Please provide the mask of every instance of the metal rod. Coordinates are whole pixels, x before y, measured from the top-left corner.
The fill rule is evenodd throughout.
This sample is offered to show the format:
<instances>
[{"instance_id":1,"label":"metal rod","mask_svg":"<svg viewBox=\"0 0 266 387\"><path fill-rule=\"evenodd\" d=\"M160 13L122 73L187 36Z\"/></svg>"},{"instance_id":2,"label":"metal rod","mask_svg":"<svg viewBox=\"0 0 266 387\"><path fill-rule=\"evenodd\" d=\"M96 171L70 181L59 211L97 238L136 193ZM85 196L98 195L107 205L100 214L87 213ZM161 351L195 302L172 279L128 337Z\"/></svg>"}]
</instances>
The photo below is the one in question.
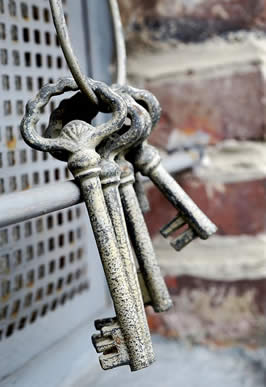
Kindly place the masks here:
<instances>
[{"instance_id":1,"label":"metal rod","mask_svg":"<svg viewBox=\"0 0 266 387\"><path fill-rule=\"evenodd\" d=\"M49 0L55 27L57 32L58 38L66 60L74 79L79 87L82 91L93 103L98 104L98 99L91 87L90 78L86 77L81 70L78 60L72 48L71 42L68 31L65 18L61 0Z\"/></svg>"},{"instance_id":2,"label":"metal rod","mask_svg":"<svg viewBox=\"0 0 266 387\"><path fill-rule=\"evenodd\" d=\"M28 190L4 195L1 195L0 206L0 227L4 227L30 219L69 207L82 202L80 191L74 180L65 182L46 185ZM167 157L163 162L164 167L165 166L169 173L179 173L194 166L200 161L196 154L192 155L186 152L179 152L178 154ZM149 181L146 177L144 181Z\"/></svg>"},{"instance_id":3,"label":"metal rod","mask_svg":"<svg viewBox=\"0 0 266 387\"><path fill-rule=\"evenodd\" d=\"M117 84L124 85L126 82L127 73L126 68L126 49L125 42L119 8L117 0L109 0L110 7L112 16L114 32L116 50L117 72Z\"/></svg>"},{"instance_id":4,"label":"metal rod","mask_svg":"<svg viewBox=\"0 0 266 387\"><path fill-rule=\"evenodd\" d=\"M76 82L80 89L94 104L98 104L98 99L92 88L91 79L85 75L82 71L77 58L73 50L65 19L64 12L61 0L49 0L54 23L60 44L69 68ZM126 51L118 3L117 0L109 0L110 8L112 16L116 47L117 65L117 84L125 84L126 80Z\"/></svg>"},{"instance_id":5,"label":"metal rod","mask_svg":"<svg viewBox=\"0 0 266 387\"><path fill-rule=\"evenodd\" d=\"M74 180L67 182L45 185L25 191L17 192L1 196L0 205L0 227L4 227L23 221L63 209L82 202L80 191Z\"/></svg>"}]
</instances>

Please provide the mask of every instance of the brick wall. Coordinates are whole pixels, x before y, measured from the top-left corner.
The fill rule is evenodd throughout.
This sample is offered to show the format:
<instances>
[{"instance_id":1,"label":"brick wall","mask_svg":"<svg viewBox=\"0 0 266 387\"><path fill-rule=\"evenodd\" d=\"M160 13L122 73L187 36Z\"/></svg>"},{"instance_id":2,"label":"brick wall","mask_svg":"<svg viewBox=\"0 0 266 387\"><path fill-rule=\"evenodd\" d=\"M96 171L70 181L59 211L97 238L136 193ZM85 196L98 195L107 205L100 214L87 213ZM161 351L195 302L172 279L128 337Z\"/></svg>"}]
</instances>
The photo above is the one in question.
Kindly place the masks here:
<instances>
[{"instance_id":1,"label":"brick wall","mask_svg":"<svg viewBox=\"0 0 266 387\"><path fill-rule=\"evenodd\" d=\"M151 142L165 152L182 135L190 136L201 131L209 136L209 143L203 165L176 177L184 189L218 226L218 234L208 242L196 241L180 253L174 252L158 235L159 228L172 218L176 212L155 188L149 185L148 190L152 210L146 217L151 233L154 237L163 271L174 300L174 309L160 316L149 311L149 319L152 330L170 336L189 338L196 341L220 345L236 343L252 346L263 345L266 337L266 242L265 236L266 214L266 181L265 108L266 0L152 0L148 1L132 0L120 0L123 22L127 39L129 55L128 72L131 83L149 89L158 97L163 109L161 121L152 134Z\"/></svg>"}]
</instances>

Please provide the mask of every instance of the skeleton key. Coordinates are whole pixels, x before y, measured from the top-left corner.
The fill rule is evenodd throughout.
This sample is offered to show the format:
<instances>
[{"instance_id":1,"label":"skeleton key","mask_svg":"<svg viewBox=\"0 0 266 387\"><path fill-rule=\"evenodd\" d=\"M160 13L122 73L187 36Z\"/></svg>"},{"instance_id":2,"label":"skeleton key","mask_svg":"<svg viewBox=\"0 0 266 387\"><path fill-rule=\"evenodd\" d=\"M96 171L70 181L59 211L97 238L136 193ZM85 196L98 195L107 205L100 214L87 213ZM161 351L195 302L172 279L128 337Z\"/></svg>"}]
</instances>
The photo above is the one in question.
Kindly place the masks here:
<instances>
[{"instance_id":1,"label":"skeleton key","mask_svg":"<svg viewBox=\"0 0 266 387\"><path fill-rule=\"evenodd\" d=\"M131 121L130 127L126 127L122 128L123 134L116 133L111 136L98 147L97 152L102 156L101 167L101 182L105 200L114 229L116 237L132 294L134 295L135 301L144 335L146 339L146 344L151 364L154 360L154 356L149 329L147 322L139 284L134 260L127 231L126 223L118 188L120 181L120 176L121 172L119 166L114 161L116 155L128 148L139 139L142 133L142 129L144 124L143 109L129 96L125 94L123 97L127 105L128 116Z\"/></svg>"},{"instance_id":2,"label":"skeleton key","mask_svg":"<svg viewBox=\"0 0 266 387\"><path fill-rule=\"evenodd\" d=\"M131 86L127 85L120 86L115 84L113 87L118 89L124 93L132 96L137 102L139 104L149 111L152 121L152 128L154 128L160 119L161 109L160 105L157 99L153 95L148 93L144 90L135 88ZM134 187L139 203L141 209L144 214L150 211L150 207L148 198L145 192L144 185L141 179L141 173L136 171L135 172L135 180Z\"/></svg>"},{"instance_id":3,"label":"skeleton key","mask_svg":"<svg viewBox=\"0 0 266 387\"><path fill-rule=\"evenodd\" d=\"M122 170L119 189L125 214L127 226L130 234L131 239L142 274L145 284L145 291L148 291L149 297L149 301L148 303L152 305L155 311L160 312L168 310L173 305L160 270L153 248L152 244L143 215L141 210L133 187L134 181L134 170L132 165L125 158L126 148L117 156L116 161ZM141 139L144 131L146 132L146 126L149 116L146 110L139 105L139 109L141 109L141 116L143 117L142 124Z\"/></svg>"},{"instance_id":4,"label":"skeleton key","mask_svg":"<svg viewBox=\"0 0 266 387\"><path fill-rule=\"evenodd\" d=\"M138 276L139 282L141 286L142 297L146 305L150 305L154 302L150 294L158 295L163 289L161 297L158 297L158 300L155 306L156 311L164 311L170 308L171 303L168 292L165 288L164 282L162 283L160 289L158 285L164 280L162 278L158 283L152 280L152 286L149 286L150 290L149 292L145 282L146 275L143 276L141 270L138 270ZM61 102L58 108L54 110L51 114L49 126L46 132L49 136L56 131L59 133L62 128L62 123L66 108L68 111L71 104L71 97L69 100L65 100ZM151 242L151 241L146 245L143 258L141 252L139 252L139 260L146 262L144 266L146 266L150 277L153 275L152 270L149 265L146 261L151 259L151 264L153 267L153 260L156 260ZM143 113L143 108L137 104L137 108L140 114L137 120L135 117L135 121L138 122L138 132L141 128L141 132L146 131L145 126L142 118L142 123L139 122ZM132 140L128 135L123 142L123 138L121 143L125 142L124 151L126 151L126 148L130 142L136 141L136 129L131 133ZM122 162L129 165L130 169L129 174L133 184L134 182L134 177L132 173L132 167L122 156ZM143 225L142 229L145 236L146 233L146 238L149 239L148 232L144 220L142 220ZM97 339L102 341L101 334L94 338L94 344L96 349L100 351L100 346L97 346L96 338ZM159 276L160 274L160 269L156 267L157 263L156 262L154 270L156 275ZM110 203L112 203L110 206L111 212L113 208L113 200L109 200ZM125 247L121 247L120 250L125 253L126 251ZM112 326L108 324L108 331L112 331ZM77 105L76 113L81 112ZM138 223L136 222L134 227L139 228ZM118 139L110 141L117 143ZM114 319L107 319L107 321L114 321ZM147 112L144 117L147 121ZM100 150L101 144L98 148L99 152L101 152ZM91 114L90 119L93 118L93 114ZM102 184L104 187L103 180L103 175L102 178ZM127 261L124 257L123 261L126 262ZM117 325L116 324L114 329L116 330ZM121 221L117 227L123 222ZM158 290L154 291L155 287ZM127 97L125 93L124 98ZM81 101L82 105L85 103ZM114 213L113 218L116 217ZM119 233L120 236L124 234ZM130 101L132 106L132 99L131 101ZM108 202L108 198L104 198L107 200ZM146 324L145 320L143 324ZM85 96L81 95L83 98ZM130 274L132 272L129 270ZM139 266L143 267L143 265ZM120 173L119 178L120 180Z\"/></svg>"},{"instance_id":5,"label":"skeleton key","mask_svg":"<svg viewBox=\"0 0 266 387\"><path fill-rule=\"evenodd\" d=\"M133 297L131 294L123 264L117 244L111 221L106 207L99 178L100 170L100 157L95 150L96 146L109 135L120 129L124 122L127 112L126 105L121 97L120 97L104 84L99 82L94 82L93 90L101 101L109 106L112 111L112 119L107 123L94 127L86 122L78 120L70 121L59 131L57 126L55 133L50 132L50 138L44 138L37 133L35 127L39 119L40 110L47 104L52 96L61 94L65 91L78 89L72 78L62 78L55 84L45 85L35 97L28 102L25 115L21 124L21 132L26 143L37 150L48 151L60 159L68 162L68 166L79 184L89 215L98 248L110 291L112 296L117 317L117 328L119 332L113 339L123 338L125 344L122 348L113 341L112 357L108 359L108 353L103 354L104 359L100 359L102 366L106 369L129 363L131 370L137 370L147 367L150 363L145 350L145 341L141 331L137 331L138 323L138 315ZM123 348L123 356L118 352ZM125 360L125 350L128 354Z\"/></svg>"},{"instance_id":6,"label":"skeleton key","mask_svg":"<svg viewBox=\"0 0 266 387\"><path fill-rule=\"evenodd\" d=\"M178 236L171 244L178 252L197 237L204 239L208 239L212 234L216 232L217 228L201 210L197 206L165 169L162 165L159 153L156 148L148 144L143 137L143 143L131 152L131 159L136 167L143 175L148 176L164 195L179 212L177 216L161 230L162 235L166 237L185 226L188 228ZM141 103L146 106L150 114L152 122L152 128L159 121L161 110L158 100L150 92L142 90L138 91L137 89L127 86L125 89L127 93L131 95L136 101ZM147 136L149 135L149 131L147 131Z\"/></svg>"},{"instance_id":7,"label":"skeleton key","mask_svg":"<svg viewBox=\"0 0 266 387\"><path fill-rule=\"evenodd\" d=\"M74 117L71 109L72 103L75 104L75 116L79 119L83 118L86 122L90 122L92 118L96 115L96 110L90 109L86 105L87 99L82 93L78 93L72 97L68 99L63 100L55 110L51 113L49 125L45 133L47 137L55 136L55 133L60 133L64 124L68 123L70 119ZM97 351L101 353L103 348L102 343L106 343L106 339L107 331L110 337L110 332L115 331L117 335L117 322L114 323L115 319L111 318L107 319L102 320L108 322L108 329L97 328L102 332L98 335L94 335L93 339L93 343ZM151 299L145 283L144 279L140 270L138 270L137 274L138 278L138 282L137 287L141 284L141 290L142 296L141 300L143 299L146 305L151 304ZM120 251L125 254L127 250L125 241L127 240L127 243L131 243L128 240L128 236L125 237L124 244L120 241L122 245L120 247ZM135 127L135 129L132 133L132 140L136 140L137 131ZM142 182L139 183L140 190L143 190L141 194L145 200L144 193ZM84 115L84 110L91 112L89 116ZM127 257L123 257L123 262L128 262ZM123 142L131 142L129 135L127 140ZM139 307L141 316L143 306ZM144 326L147 325L146 318L144 320ZM140 127L137 129L142 129L142 125L137 125ZM124 222L120 221L118 227ZM99 327L99 322L98 320L96 326ZM111 212L114 206L110 206ZM149 342L149 330L147 335ZM128 267L132 266L131 265L129 260L129 262ZM138 172L135 176L141 175ZM102 188L104 188L104 184L102 182ZM108 197L104 199L108 202ZM120 232L116 234L124 235ZM129 256L132 255L130 249ZM116 145L118 139L115 139ZM130 269L127 272L132 273ZM56 157L59 158L58 155L58 151ZM119 174L119 182L120 180L120 172ZM109 202L114 203L110 199ZM106 360L102 359L102 363ZM113 225L115 229L115 226L113 221ZM136 287L135 289L136 293L137 291ZM119 198L119 199L121 203L121 199ZM140 120L141 113L139 118ZM132 103L132 99L130 102ZM149 204L147 201L147 205ZM134 188L135 190L135 183ZM100 153L100 147L99 150Z\"/></svg>"},{"instance_id":8,"label":"skeleton key","mask_svg":"<svg viewBox=\"0 0 266 387\"><path fill-rule=\"evenodd\" d=\"M115 157L111 157L110 161L102 159L100 165L102 169L100 176L106 204L108 205L108 211L111 218L118 242L121 254L129 282L130 290L134 296L140 320L138 330L142 329L146 339L147 355L151 364L154 360L154 356L149 329L147 323L135 267L134 260L131 252L120 198L118 190L118 184L120 180L120 168L111 160ZM99 358L103 368L106 369L128 362L128 355L126 349L125 342L116 318L105 318L95 322L96 329L100 331L100 334L94 334L92 340L97 352L108 352L108 355L103 355ZM64 125L74 118L82 119L88 122L96 115L96 109L93 110L94 106L88 106L87 100L82 93L78 93L71 98L63 100L58 107L51 113L49 125L45 134L52 138L59 133ZM131 141L129 136L124 141L123 137L118 136L114 140L113 147L125 146L126 141ZM101 154L100 147L109 150L109 147L99 145L97 152ZM138 134L135 127L133 138ZM133 99L129 101L137 106ZM76 110L72 111L72 104ZM118 352L114 354L111 349ZM120 206L122 213L118 211ZM116 207L113 206L116 202ZM90 114L88 117L88 110Z\"/></svg>"}]
</instances>

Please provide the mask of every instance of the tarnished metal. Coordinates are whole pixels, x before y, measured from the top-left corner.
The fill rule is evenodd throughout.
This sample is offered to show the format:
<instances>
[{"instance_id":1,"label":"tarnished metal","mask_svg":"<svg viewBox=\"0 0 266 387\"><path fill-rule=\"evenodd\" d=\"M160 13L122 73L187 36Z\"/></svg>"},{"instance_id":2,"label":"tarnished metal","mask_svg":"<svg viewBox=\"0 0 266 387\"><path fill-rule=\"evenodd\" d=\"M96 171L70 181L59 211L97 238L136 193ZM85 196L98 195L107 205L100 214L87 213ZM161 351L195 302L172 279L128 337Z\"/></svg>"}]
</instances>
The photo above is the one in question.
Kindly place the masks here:
<instances>
[{"instance_id":1,"label":"tarnished metal","mask_svg":"<svg viewBox=\"0 0 266 387\"><path fill-rule=\"evenodd\" d=\"M134 170L132 164L125 159L125 155L129 149L125 149L117 156L116 161L120 167L121 171L121 177L119 189L127 224L131 239L136 255L142 274L146 287L150 296L150 303L154 308L155 311L159 312L167 310L171 307L172 302L163 278L155 255L149 233L133 187L134 181ZM137 143L150 128L151 122L149 115L146 110L139 106L139 108L143 117L141 135L135 143Z\"/></svg>"},{"instance_id":2,"label":"tarnished metal","mask_svg":"<svg viewBox=\"0 0 266 387\"><path fill-rule=\"evenodd\" d=\"M135 175L134 189L136 193L139 203L141 209L144 214L150 211L150 206L148 198L145 192L145 190L141 175L139 172L136 172Z\"/></svg>"},{"instance_id":3,"label":"tarnished metal","mask_svg":"<svg viewBox=\"0 0 266 387\"><path fill-rule=\"evenodd\" d=\"M60 80L55 84L43 86L37 96L28 102L25 115L21 124L21 132L24 139L30 146L36 149L49 152L59 159L68 162L68 166L79 185L89 214L96 241L109 287L113 300L118 322L125 341L128 353L128 363L133 371L147 367L150 363L145 350L145 341L141 330L138 330L138 312L136 308L135 301L130 289L112 225L106 206L99 177L100 171L100 157L95 149L105 138L121 128L127 115L127 109L123 99L105 85L99 82L93 82L93 90L99 100L104 104L109 106L112 111L112 119L108 122L95 127L84 121L78 120L73 120L62 127L58 126L54 131L48 131L51 138L45 138L39 135L36 130L36 125L39 119L40 110L47 104L52 96L60 94L68 90L76 90L77 86L73 78L65 78ZM117 353L116 360L109 364L109 368L119 365L121 360L124 365L124 358Z\"/></svg>"},{"instance_id":4,"label":"tarnished metal","mask_svg":"<svg viewBox=\"0 0 266 387\"><path fill-rule=\"evenodd\" d=\"M161 109L159 102L151 93L146 92L146 90L138 89L128 85L124 85L120 86L115 85L114 87L119 87L121 91L130 95L142 106L148 111L151 117L152 122L152 126L150 130L155 127L159 120L160 119ZM147 213L150 209L149 201L145 191L143 183L141 180L141 174L135 170L135 180L134 187L139 203L141 209L144 214ZM148 137L151 131L144 133L144 137Z\"/></svg>"},{"instance_id":5,"label":"tarnished metal","mask_svg":"<svg viewBox=\"0 0 266 387\"><path fill-rule=\"evenodd\" d=\"M130 160L132 160L135 166L144 176L148 176L164 195L173 205L179 211L178 216L161 230L162 236L167 237L174 232L184 227L188 227L170 244L177 250L180 250L198 236L202 239L206 239L216 232L217 228L184 191L174 179L168 173L162 165L160 155L156 148L148 144L146 140L150 132L147 130L146 139L144 135L142 144L138 145L130 155ZM138 102L143 104L149 111L152 121L152 127L154 127L160 118L161 109L158 100L150 92L143 90L138 90L127 85L124 90L134 98Z\"/></svg>"},{"instance_id":6,"label":"tarnished metal","mask_svg":"<svg viewBox=\"0 0 266 387\"><path fill-rule=\"evenodd\" d=\"M105 199L109 209L110 215L112 220L118 224L113 227L119 229L118 234L120 239L125 232L121 226L123 223L121 219L117 220L119 212L119 205L115 185L119 183L119 178L118 173L113 162L115 155L120 150L119 156L116 160L122 170L122 174L119 189L131 238L141 272L141 289L145 299L146 305L152 305L155 311L160 312L168 310L171 306L172 302L163 278L160 271L146 224L144 219L133 187L134 183L134 171L133 167L129 162L125 160L125 154L146 136L151 130L151 124L157 122L158 118L157 114L158 110L154 108L154 103L148 102L152 114L151 118L147 111L148 109L147 104L141 103L147 108L145 109L139 104L134 103L127 94L127 90L132 89L127 87L114 86L115 90L122 93L123 98L128 101L128 112L131 119L130 112L134 106L131 116L134 112L134 126L132 123L132 131L127 131L124 136L116 133L97 148L97 150L104 158L101 163L102 170L101 177ZM61 118L64 111L60 106L51 115L50 126L61 127ZM127 241L124 239L121 246L122 256L129 253L125 248ZM144 99L146 92L131 88L137 91L140 98ZM123 262L130 262L129 258L123 257ZM68 106L67 100L60 105ZM128 190L128 197L122 193ZM81 114L78 109L76 114ZM110 161L105 159L111 157ZM127 271L132 275L131 270ZM57 116L60 118L56 121Z\"/></svg>"},{"instance_id":7,"label":"tarnished metal","mask_svg":"<svg viewBox=\"0 0 266 387\"><path fill-rule=\"evenodd\" d=\"M117 161L122 169L121 181L119 190L126 218L127 225L130 236L140 268L147 290L148 290L151 302L149 304L153 306L154 310L158 312L166 311L172 306L172 302L158 264L149 234L148 230L133 187L134 179L134 170L131 164L125 160L119 158Z\"/></svg>"},{"instance_id":8,"label":"tarnished metal","mask_svg":"<svg viewBox=\"0 0 266 387\"><path fill-rule=\"evenodd\" d=\"M126 84L126 48L122 25L121 20L119 8L117 0L109 0L109 3L112 16L114 33L116 50L117 80L117 84Z\"/></svg>"},{"instance_id":9,"label":"tarnished metal","mask_svg":"<svg viewBox=\"0 0 266 387\"><path fill-rule=\"evenodd\" d=\"M101 172L100 176L105 200L115 232L120 252L127 276L130 289L134 297L139 317L140 329L142 329L147 349L147 355L151 363L154 361L154 356L149 329L147 323L146 317L134 260L127 231L126 223L118 188L120 181L121 170L114 160L117 154L132 146L141 136L144 124L144 119L145 110L139 105L128 95L122 96L127 104L128 117L131 121L130 126L122 129L123 134L120 135L116 133L109 138L97 148L97 152L102 156L101 164Z\"/></svg>"},{"instance_id":10,"label":"tarnished metal","mask_svg":"<svg viewBox=\"0 0 266 387\"><path fill-rule=\"evenodd\" d=\"M122 332L119 324L116 318L107 318L105 319L95 320L95 328L101 332L92 336L92 342L95 348L98 353L102 353L99 358L100 363L103 369L108 370L120 366L126 365L130 363L130 360L127 347L124 336Z\"/></svg>"}]
</instances>

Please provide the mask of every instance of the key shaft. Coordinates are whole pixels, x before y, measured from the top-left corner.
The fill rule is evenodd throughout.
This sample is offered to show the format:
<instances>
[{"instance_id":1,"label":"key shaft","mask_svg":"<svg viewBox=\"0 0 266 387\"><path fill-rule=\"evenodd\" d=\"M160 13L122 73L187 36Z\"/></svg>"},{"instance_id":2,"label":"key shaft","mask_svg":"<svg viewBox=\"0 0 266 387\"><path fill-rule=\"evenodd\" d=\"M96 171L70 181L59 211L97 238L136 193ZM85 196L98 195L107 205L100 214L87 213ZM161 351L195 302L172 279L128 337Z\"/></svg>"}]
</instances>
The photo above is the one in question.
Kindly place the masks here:
<instances>
[{"instance_id":1,"label":"key shaft","mask_svg":"<svg viewBox=\"0 0 266 387\"><path fill-rule=\"evenodd\" d=\"M147 366L151 363L147 358L145 347L145 341L143 340L141 328L139 327L138 315L125 273L124 266L116 240L116 237L114 233L113 226L109 217L104 198L99 177L86 176L79 179L83 197L89 214L92 227L110 291L113 300L116 313L129 352L130 366L132 370L138 370Z\"/></svg>"},{"instance_id":2,"label":"key shaft","mask_svg":"<svg viewBox=\"0 0 266 387\"><path fill-rule=\"evenodd\" d=\"M123 172L119 189L127 224L128 229L138 262L150 296L152 306L156 312L160 312L168 310L173 305L167 288L161 273L146 224L135 192L133 187L134 179L134 170L130 163L126 161L119 160L121 169Z\"/></svg>"},{"instance_id":3,"label":"key shaft","mask_svg":"<svg viewBox=\"0 0 266 387\"><path fill-rule=\"evenodd\" d=\"M199 208L161 164L161 160L158 152L154 147L144 142L132 156L136 167L143 175L148 176L151 180L169 201L179 212L178 221L171 222L162 230L162 234L170 235L170 231L172 232L186 224L188 224L191 229L184 233L182 238L178 237L175 243L171 244L178 250L181 249L198 236L202 239L208 239L212 234L216 232L217 228L203 212Z\"/></svg>"}]
</instances>

